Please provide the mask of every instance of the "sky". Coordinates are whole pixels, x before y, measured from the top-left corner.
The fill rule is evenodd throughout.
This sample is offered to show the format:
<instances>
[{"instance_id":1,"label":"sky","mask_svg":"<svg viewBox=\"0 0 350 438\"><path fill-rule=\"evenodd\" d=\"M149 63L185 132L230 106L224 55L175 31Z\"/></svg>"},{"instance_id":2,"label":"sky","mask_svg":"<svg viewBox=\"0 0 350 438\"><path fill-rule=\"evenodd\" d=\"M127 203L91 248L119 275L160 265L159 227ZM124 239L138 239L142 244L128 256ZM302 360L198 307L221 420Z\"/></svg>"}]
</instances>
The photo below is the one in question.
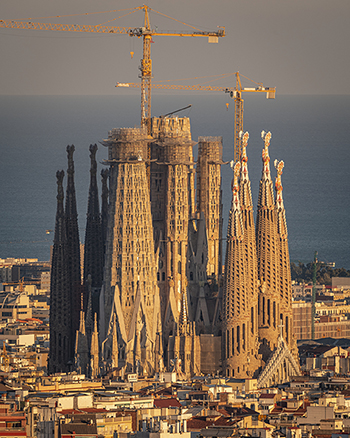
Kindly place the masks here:
<instances>
[{"instance_id":1,"label":"sky","mask_svg":"<svg viewBox=\"0 0 350 438\"><path fill-rule=\"evenodd\" d=\"M350 94L350 58L348 54L350 38L350 0L149 0L151 27L166 30L182 31L190 29L153 11L157 11L202 30L217 30L217 26L225 26L226 36L220 39L218 44L208 44L207 38L154 37L152 48L153 82L166 80L170 83L181 84L180 79L229 74L239 71L243 75L268 87L276 87L278 94ZM128 35L118 35L9 29L0 27L0 50L1 68L0 95L112 95L118 93L139 93L139 90L122 90L115 88L116 82L138 82L139 68L142 55L142 40ZM73 0L45 0L1 0L0 20L10 20L57 23L94 24L106 23L116 26L140 27L143 23L143 10L129 14L124 10L142 6L141 2L130 0ZM221 86L234 86L234 75L210 84ZM196 84L206 82L210 79L189 79L186 83ZM248 81L242 86L253 86ZM94 12L117 11L100 14ZM133 59L129 52L134 52Z\"/></svg>"}]
</instances>

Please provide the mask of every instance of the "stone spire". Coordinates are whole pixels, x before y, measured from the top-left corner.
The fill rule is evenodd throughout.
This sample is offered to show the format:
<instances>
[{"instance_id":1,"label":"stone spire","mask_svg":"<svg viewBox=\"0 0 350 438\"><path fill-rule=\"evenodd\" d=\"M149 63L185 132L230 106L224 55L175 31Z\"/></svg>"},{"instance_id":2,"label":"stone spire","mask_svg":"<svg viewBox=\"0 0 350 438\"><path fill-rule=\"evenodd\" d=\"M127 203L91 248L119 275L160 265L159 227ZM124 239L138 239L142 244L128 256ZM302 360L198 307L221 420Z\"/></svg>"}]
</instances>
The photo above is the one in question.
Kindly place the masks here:
<instances>
[{"instance_id":1,"label":"stone spire","mask_svg":"<svg viewBox=\"0 0 350 438\"><path fill-rule=\"evenodd\" d=\"M67 177L66 200L65 210L66 220L67 246L67 263L69 276L70 298L70 302L72 318L70 323L71 329L71 335L72 341L71 343L72 353L74 352L75 338L76 332L79 327L80 299L81 293L81 279L80 256L80 243L78 225L78 218L76 200L74 178L74 165L73 156L75 149L74 145L68 146L67 145L67 152L68 164Z\"/></svg>"},{"instance_id":2,"label":"stone spire","mask_svg":"<svg viewBox=\"0 0 350 438\"><path fill-rule=\"evenodd\" d=\"M181 306L179 318L179 329L180 335L183 335L188 334L189 330L188 308L187 301L187 293L185 289L182 294Z\"/></svg>"},{"instance_id":3,"label":"stone spire","mask_svg":"<svg viewBox=\"0 0 350 438\"><path fill-rule=\"evenodd\" d=\"M255 348L255 345L250 345L250 330L251 294L247 278L247 266L243 223L239 195L239 185L238 181L241 165L238 161L234 166L232 161L231 165L234 171L234 177L232 185L232 199L227 236L227 242L225 268L223 302L224 300L223 321L223 365L225 376L239 378L252 377L252 370L250 364L250 360L251 350Z\"/></svg>"},{"instance_id":4,"label":"stone spire","mask_svg":"<svg viewBox=\"0 0 350 438\"><path fill-rule=\"evenodd\" d=\"M69 361L70 363L73 357L71 344L74 338L71 335L71 330L72 310L70 298L69 279L69 274L67 264L67 234L66 219L63 204L64 199L63 184L64 172L59 170L56 174L57 182L57 206L55 232L53 245L51 265L50 308L50 346L48 364L48 370L49 374L60 372L66 372L70 371Z\"/></svg>"},{"instance_id":5,"label":"stone spire","mask_svg":"<svg viewBox=\"0 0 350 438\"><path fill-rule=\"evenodd\" d=\"M260 282L259 301L259 336L261 344L261 352L265 361L272 350L276 348L279 335L279 330L280 300L278 287L279 279L279 252L277 249L277 221L273 190L273 184L270 173L270 159L268 149L270 142L271 136L270 132L266 134L263 131L262 136L264 140L264 148L262 154L263 168L259 188L258 207L257 211L256 226L257 257L258 265L258 278Z\"/></svg>"},{"instance_id":6,"label":"stone spire","mask_svg":"<svg viewBox=\"0 0 350 438\"><path fill-rule=\"evenodd\" d=\"M137 327L134 340L135 345L134 346L134 372L135 372L139 375L141 375L142 356L141 351L141 327L137 323Z\"/></svg>"},{"instance_id":7,"label":"stone spire","mask_svg":"<svg viewBox=\"0 0 350 438\"><path fill-rule=\"evenodd\" d=\"M84 312L81 308L80 315L80 326L76 333L75 352L74 359L75 357L75 368L77 372L87 375L89 366L89 356L88 339L86 334Z\"/></svg>"},{"instance_id":8,"label":"stone spire","mask_svg":"<svg viewBox=\"0 0 350 438\"><path fill-rule=\"evenodd\" d=\"M94 323L94 330L92 334L90 351L91 361L91 374L92 378L96 378L98 376L99 372L99 341L98 337L99 337L97 325L97 315L95 312Z\"/></svg>"},{"instance_id":9,"label":"stone spire","mask_svg":"<svg viewBox=\"0 0 350 438\"><path fill-rule=\"evenodd\" d=\"M112 352L111 356L112 368L117 368L118 366L118 355L119 357L118 343L117 332L116 315L114 315L113 325L112 336Z\"/></svg>"},{"instance_id":10,"label":"stone spire","mask_svg":"<svg viewBox=\"0 0 350 438\"><path fill-rule=\"evenodd\" d=\"M105 250L107 233L108 208L108 196L109 192L107 182L109 174L109 170L107 169L102 169L101 173L102 187L102 192L101 199L102 197L101 214L101 218L102 236L103 250L103 254L105 254Z\"/></svg>"},{"instance_id":11,"label":"stone spire","mask_svg":"<svg viewBox=\"0 0 350 438\"><path fill-rule=\"evenodd\" d=\"M97 170L96 153L98 148L96 144L89 146L91 163L90 174L90 182L88 202L87 217L85 237L84 260L84 285L86 282L90 274L91 276L92 304L93 313L98 312L99 292L102 285L103 273L103 247L102 238L101 217L99 209L99 202L97 182L96 176Z\"/></svg>"},{"instance_id":12,"label":"stone spire","mask_svg":"<svg viewBox=\"0 0 350 438\"><path fill-rule=\"evenodd\" d=\"M281 312L280 317L280 322L283 326L283 336L288 345L289 348L295 352L296 343L292 333L293 329L292 324L292 293L291 280L290 263L288 241L288 233L287 229L286 216L282 194L283 190L281 177L283 172L284 162L275 160L274 165L277 171L277 176L275 182L276 199L275 204L277 219L277 247L280 261L279 278L278 286L280 290L280 308Z\"/></svg>"},{"instance_id":13,"label":"stone spire","mask_svg":"<svg viewBox=\"0 0 350 438\"><path fill-rule=\"evenodd\" d=\"M246 294L250 309L250 316L247 322L247 339L248 349L251 352L250 357L248 354L250 371L258 369L260 365L260 358L257 354L258 346L258 287L257 264L256 250L255 229L253 211L253 206L251 188L251 183L249 178L247 149L249 137L249 133L247 132L242 137L241 152L240 191L240 203L244 233L243 239L245 250L246 276Z\"/></svg>"},{"instance_id":14,"label":"stone spire","mask_svg":"<svg viewBox=\"0 0 350 438\"><path fill-rule=\"evenodd\" d=\"M93 323L94 325L93 319L92 298L92 297L91 276L89 275L88 277L85 285L87 293L87 297L86 318L86 324L85 322L86 331L89 341L91 337L93 330Z\"/></svg>"}]
</instances>

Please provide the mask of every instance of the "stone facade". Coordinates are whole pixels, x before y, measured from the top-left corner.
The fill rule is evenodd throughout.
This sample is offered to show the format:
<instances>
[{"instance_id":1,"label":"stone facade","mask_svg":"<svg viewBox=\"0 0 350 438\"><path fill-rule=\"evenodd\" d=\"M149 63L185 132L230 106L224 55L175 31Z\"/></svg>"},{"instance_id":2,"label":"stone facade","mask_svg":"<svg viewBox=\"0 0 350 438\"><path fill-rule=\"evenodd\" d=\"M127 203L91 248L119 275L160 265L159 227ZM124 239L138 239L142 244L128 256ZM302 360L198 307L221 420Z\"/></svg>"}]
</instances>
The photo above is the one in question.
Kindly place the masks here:
<instances>
[{"instance_id":1,"label":"stone facade","mask_svg":"<svg viewBox=\"0 0 350 438\"><path fill-rule=\"evenodd\" d=\"M157 272L156 255L154 250L153 231L146 167L148 144L149 138L145 129L122 128L110 131L108 138L103 144L108 147L108 163L110 167L110 178L109 185L110 191L104 279L100 302L100 336L104 344L103 360L107 362L112 353L114 344L111 340L113 333L113 322L116 320L120 359L127 371L139 371L145 374L154 374L157 360L155 347L157 338L161 332L159 292L157 282Z\"/></svg>"},{"instance_id":2,"label":"stone facade","mask_svg":"<svg viewBox=\"0 0 350 438\"><path fill-rule=\"evenodd\" d=\"M62 357L62 336L69 344L68 352L75 345L75 367L93 376L119 369L118 373L132 372L145 376L171 368L186 378L195 374L220 372L227 377L242 378L259 377L261 385L283 381L292 373L298 373L297 355L292 330L291 288L287 231L281 180L283 162L276 162L276 201L271 177L268 150L271 134L264 136L263 170L260 182L256 225L254 221L247 152L248 134L243 135L240 161L231 164L234 171L231 207L227 234L225 268L222 274L222 200L221 185L222 139L218 137L200 137L196 172L197 194L195 198L195 173L189 118L161 117L152 119L150 137L146 128L114 128L103 143L108 149L107 169L102 174L102 209L99 213L96 180L96 146L90 146L91 169L84 276L86 287L80 306L80 328L72 335L70 326L64 327L60 306L72 305L66 312L70 316L75 311L64 285L71 285L71 274L64 262L67 252L67 226L61 226L66 219L63 209L62 174L58 174L58 201L51 285L52 289L50 372L65 371L63 364L72 360L72 356ZM95 271L104 252L103 281ZM99 316L94 309L93 290L99 298ZM96 235L102 241L97 249Z\"/></svg>"},{"instance_id":3,"label":"stone facade","mask_svg":"<svg viewBox=\"0 0 350 438\"><path fill-rule=\"evenodd\" d=\"M288 380L291 374L300 373L295 340L292 334L292 315L290 266L286 220L283 202L281 176L284 162L275 162L277 172L276 185L276 202L274 198L273 186L270 171L268 147L270 143L271 133L264 135L263 168L259 189L258 208L254 237L253 207L248 173L246 148L249 136L245 133L242 139L242 152L240 161L232 165L234 172L232 187L232 200L227 238L224 285L223 340L222 344L223 372L227 377L243 378L259 376L259 385L265 386Z\"/></svg>"},{"instance_id":4,"label":"stone facade","mask_svg":"<svg viewBox=\"0 0 350 438\"><path fill-rule=\"evenodd\" d=\"M188 241L188 233L189 223L194 213L194 179L193 170L194 166L192 149L193 143L191 138L190 123L189 118L172 118L163 117L152 119L151 132L154 139L151 145L150 188L151 204L155 243L158 250L158 283L160 292L161 316L165 340L170 334L174 335L173 326L178 323L180 311L182 295L187 293L187 280L186 265Z\"/></svg>"}]
</instances>

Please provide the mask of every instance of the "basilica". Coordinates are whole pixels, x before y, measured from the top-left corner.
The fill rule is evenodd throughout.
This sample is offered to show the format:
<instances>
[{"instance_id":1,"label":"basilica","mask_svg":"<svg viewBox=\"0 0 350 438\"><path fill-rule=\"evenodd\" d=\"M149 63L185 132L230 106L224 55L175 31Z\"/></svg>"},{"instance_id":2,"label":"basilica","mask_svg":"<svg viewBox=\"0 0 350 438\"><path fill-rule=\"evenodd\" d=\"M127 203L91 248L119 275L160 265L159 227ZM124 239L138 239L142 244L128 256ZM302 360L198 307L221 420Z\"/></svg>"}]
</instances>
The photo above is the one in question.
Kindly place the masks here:
<instances>
[{"instance_id":1,"label":"basilica","mask_svg":"<svg viewBox=\"0 0 350 438\"><path fill-rule=\"evenodd\" d=\"M74 369L93 378L114 370L120 374L133 373L146 377L167 370L174 370L185 379L204 373L242 379L256 378L260 388L287 381L300 372L296 343L293 332L290 267L287 225L282 193L283 162L274 161L276 173L274 181L271 176L269 148L271 133L262 133L262 168L255 222L248 168L248 133L242 134L239 161L228 163L222 161L222 137L198 137L198 160L194 161L190 122L188 117L161 117L151 119L151 136L145 127L112 129L101 143L108 152L102 173L101 208L97 180L96 145L90 145L91 170L84 252L80 246L74 183L74 146L67 146L68 164L65 203L63 185L64 171L57 171L57 205L55 233L51 264L51 288L49 373L66 372ZM223 229L222 187L221 168L224 164L232 167L232 197L227 235Z\"/></svg>"}]
</instances>

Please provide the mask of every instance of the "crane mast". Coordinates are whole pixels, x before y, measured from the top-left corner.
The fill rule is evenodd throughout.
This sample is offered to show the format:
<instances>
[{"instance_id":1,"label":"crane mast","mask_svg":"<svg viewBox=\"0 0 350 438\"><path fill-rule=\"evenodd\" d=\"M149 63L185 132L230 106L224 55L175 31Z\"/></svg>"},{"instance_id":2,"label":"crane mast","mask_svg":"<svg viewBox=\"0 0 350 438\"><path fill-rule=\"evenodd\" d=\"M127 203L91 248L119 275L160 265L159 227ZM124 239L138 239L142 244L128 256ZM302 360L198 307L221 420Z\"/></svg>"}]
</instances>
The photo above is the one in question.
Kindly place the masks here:
<instances>
[{"instance_id":1,"label":"crane mast","mask_svg":"<svg viewBox=\"0 0 350 438\"><path fill-rule=\"evenodd\" d=\"M151 103L151 85L152 71L151 48L151 43L152 37L150 33L150 27L148 11L148 7L144 6L145 15L144 22L144 26L145 32L143 36L143 58L141 61L141 126L146 126L150 134Z\"/></svg>"}]
</instances>

